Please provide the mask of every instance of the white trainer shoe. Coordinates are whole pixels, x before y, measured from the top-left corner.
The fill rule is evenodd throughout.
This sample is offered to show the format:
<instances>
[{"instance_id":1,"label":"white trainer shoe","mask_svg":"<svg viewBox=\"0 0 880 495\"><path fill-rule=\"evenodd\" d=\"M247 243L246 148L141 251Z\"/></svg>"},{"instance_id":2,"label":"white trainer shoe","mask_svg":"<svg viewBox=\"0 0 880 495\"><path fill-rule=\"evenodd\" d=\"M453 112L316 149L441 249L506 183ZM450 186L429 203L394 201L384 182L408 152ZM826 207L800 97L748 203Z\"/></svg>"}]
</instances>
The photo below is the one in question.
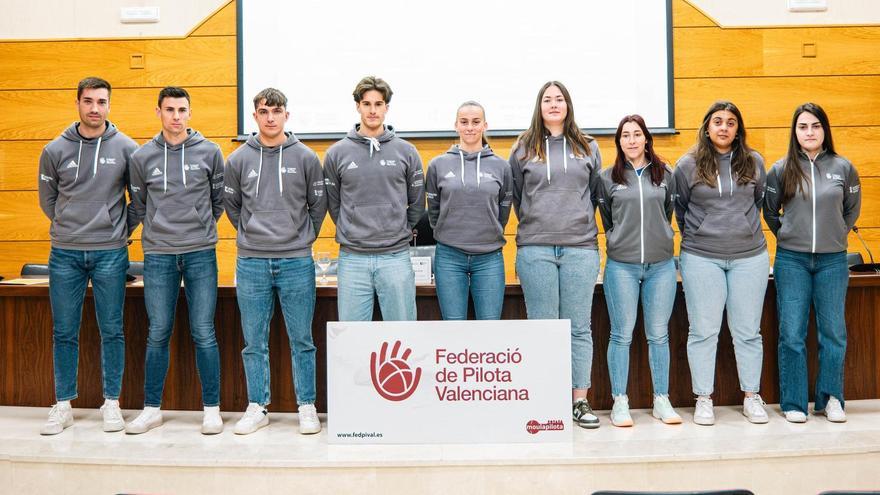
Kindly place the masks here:
<instances>
[{"instance_id":1,"label":"white trainer shoe","mask_svg":"<svg viewBox=\"0 0 880 495\"><path fill-rule=\"evenodd\" d=\"M769 417L764 407L765 404L759 394L755 394L751 396L745 396L743 404L743 414L749 422L756 424L764 424L769 421Z\"/></svg>"},{"instance_id":2,"label":"white trainer shoe","mask_svg":"<svg viewBox=\"0 0 880 495\"><path fill-rule=\"evenodd\" d=\"M627 395L618 395L613 397L614 401L611 413L611 421L614 426L621 427L629 427L633 426L633 421L629 410L628 399Z\"/></svg>"},{"instance_id":3,"label":"white trainer shoe","mask_svg":"<svg viewBox=\"0 0 880 495\"><path fill-rule=\"evenodd\" d=\"M224 428L224 424L220 414L219 406L205 406L204 411L203 420L201 428L201 434L208 435L218 434L222 432Z\"/></svg>"},{"instance_id":4,"label":"white trainer shoe","mask_svg":"<svg viewBox=\"0 0 880 495\"><path fill-rule=\"evenodd\" d=\"M652 416L657 419L661 420L665 424L679 424L683 421L680 416L674 409L669 399L668 395L654 395L653 404Z\"/></svg>"},{"instance_id":5,"label":"white trainer shoe","mask_svg":"<svg viewBox=\"0 0 880 495\"><path fill-rule=\"evenodd\" d=\"M240 435L245 435L253 433L269 424L268 412L263 405L255 403L249 403L248 407L243 415L236 424L234 428L234 433Z\"/></svg>"},{"instance_id":6,"label":"white trainer shoe","mask_svg":"<svg viewBox=\"0 0 880 495\"><path fill-rule=\"evenodd\" d=\"M125 432L128 434L141 434L146 432L163 424L163 420L160 408L148 406L144 408L142 412L132 421L125 426Z\"/></svg>"},{"instance_id":7,"label":"white trainer shoe","mask_svg":"<svg viewBox=\"0 0 880 495\"><path fill-rule=\"evenodd\" d=\"M299 425L299 430L300 434L308 435L309 434L315 434L321 431L322 427L314 404L305 404L298 407Z\"/></svg>"},{"instance_id":8,"label":"white trainer shoe","mask_svg":"<svg viewBox=\"0 0 880 495\"><path fill-rule=\"evenodd\" d=\"M800 411L796 410L784 411L785 418L788 422L795 423L805 423L807 420L807 415Z\"/></svg>"},{"instance_id":9,"label":"white trainer shoe","mask_svg":"<svg viewBox=\"0 0 880 495\"><path fill-rule=\"evenodd\" d=\"M697 396L694 414L694 422L699 425L709 426L715 424L715 417L713 407L713 402L711 398L706 396Z\"/></svg>"},{"instance_id":10,"label":"white trainer shoe","mask_svg":"<svg viewBox=\"0 0 880 495\"><path fill-rule=\"evenodd\" d=\"M60 433L65 429L73 425L74 422L72 413L72 409L69 401L65 401L55 404L50 410L48 419L41 429L40 435L55 435Z\"/></svg>"},{"instance_id":11,"label":"white trainer shoe","mask_svg":"<svg viewBox=\"0 0 880 495\"><path fill-rule=\"evenodd\" d=\"M846 414L839 400L835 397L831 396L824 410L824 413L828 420L828 421L838 423L846 422Z\"/></svg>"},{"instance_id":12,"label":"white trainer shoe","mask_svg":"<svg viewBox=\"0 0 880 495\"><path fill-rule=\"evenodd\" d=\"M122 431L125 427L125 423L120 409L118 400L106 399L100 409L102 414L103 422L103 432L115 432Z\"/></svg>"}]
</instances>

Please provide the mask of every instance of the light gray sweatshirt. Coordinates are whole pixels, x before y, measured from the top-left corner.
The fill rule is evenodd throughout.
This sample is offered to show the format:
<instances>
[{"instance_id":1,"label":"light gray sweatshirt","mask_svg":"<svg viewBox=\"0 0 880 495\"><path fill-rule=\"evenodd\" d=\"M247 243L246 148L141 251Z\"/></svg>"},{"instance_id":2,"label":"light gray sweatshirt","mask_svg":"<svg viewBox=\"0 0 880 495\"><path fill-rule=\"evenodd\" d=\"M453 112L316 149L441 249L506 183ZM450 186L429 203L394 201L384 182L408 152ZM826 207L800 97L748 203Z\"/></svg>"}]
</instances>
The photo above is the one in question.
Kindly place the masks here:
<instances>
[{"instance_id":1,"label":"light gray sweatshirt","mask_svg":"<svg viewBox=\"0 0 880 495\"><path fill-rule=\"evenodd\" d=\"M718 259L737 259L755 256L766 249L766 241L761 229L760 214L764 196L764 186L766 175L763 158L753 151L756 170L753 180L743 185L738 184L736 178L732 176L731 161L732 153L716 154L719 170L715 187L697 181L695 160L692 154L685 154L678 162L674 171L676 187L675 214L682 237L681 250L700 256Z\"/></svg>"},{"instance_id":2,"label":"light gray sweatshirt","mask_svg":"<svg viewBox=\"0 0 880 495\"><path fill-rule=\"evenodd\" d=\"M628 163L624 172L626 184L617 184L612 179L612 166L601 171L602 186L600 190L599 211L602 217L606 235L606 248L608 258L621 263L655 263L668 260L673 256L673 231L670 224L673 210L673 198L675 187L672 169L663 164L664 174L660 185L652 183L650 166L643 167L640 174Z\"/></svg>"},{"instance_id":3,"label":"light gray sweatshirt","mask_svg":"<svg viewBox=\"0 0 880 495\"><path fill-rule=\"evenodd\" d=\"M802 150L799 154L799 164L808 179L804 195L798 192L786 203L782 204L783 190L782 175L786 158L777 161L768 173L764 209L764 217L770 229L777 237L778 246L793 251L809 253L832 253L846 251L848 234L855 224L859 216L861 203L861 193L859 176L855 168L846 158L821 151L813 161Z\"/></svg>"},{"instance_id":4,"label":"light gray sweatshirt","mask_svg":"<svg viewBox=\"0 0 880 495\"><path fill-rule=\"evenodd\" d=\"M397 136L391 126L386 126L383 134L377 138L369 138L358 133L360 123L348 132L347 136L330 147L325 156L324 167L330 215L336 225L336 240L344 251L365 254L394 253L406 249L412 237L412 229L425 212L425 196L424 177L421 159L415 147Z\"/></svg>"},{"instance_id":5,"label":"light gray sweatshirt","mask_svg":"<svg viewBox=\"0 0 880 495\"><path fill-rule=\"evenodd\" d=\"M322 169L317 155L288 131L286 142L279 146L269 147L262 145L257 134L251 135L248 140L228 157L224 177L224 203L227 215L237 231L238 257L279 258L310 256L312 245L320 231L326 212L326 199Z\"/></svg>"},{"instance_id":6,"label":"light gray sweatshirt","mask_svg":"<svg viewBox=\"0 0 880 495\"><path fill-rule=\"evenodd\" d=\"M223 213L223 181L224 165L222 153L218 145L204 138L199 132L188 129L185 141L175 145L168 145L161 132L133 153L130 164L131 203L128 222L131 232L143 221L144 225L142 236L143 251L147 254L179 254L207 249L215 245L218 238L216 222Z\"/></svg>"},{"instance_id":7,"label":"light gray sweatshirt","mask_svg":"<svg viewBox=\"0 0 880 495\"><path fill-rule=\"evenodd\" d=\"M127 245L129 233L126 223L126 202L125 191L128 184L128 161L138 145L108 120L104 134L94 139L83 138L78 131L79 122L74 123L43 149L39 162L38 189L41 209L51 221L50 234L52 247L77 250L101 250L121 248Z\"/></svg>"},{"instance_id":8,"label":"light gray sweatshirt","mask_svg":"<svg viewBox=\"0 0 880 495\"><path fill-rule=\"evenodd\" d=\"M444 154L433 159L428 165L426 188L429 218L435 240L470 254L485 254L501 248L505 244L504 229L509 218L512 194L512 176L509 164L503 159L494 154L487 144L478 152L466 153L455 144Z\"/></svg>"},{"instance_id":9,"label":"light gray sweatshirt","mask_svg":"<svg viewBox=\"0 0 880 495\"><path fill-rule=\"evenodd\" d=\"M514 181L513 200L519 222L516 240L518 246L529 245L557 245L598 249L597 240L598 231L595 216L600 184L601 156L596 141L591 139L589 143L591 150L591 156L577 157L568 141L562 135L546 139L548 161L539 161L535 158L524 162L525 151L516 147L512 150L509 161Z\"/></svg>"}]
</instances>

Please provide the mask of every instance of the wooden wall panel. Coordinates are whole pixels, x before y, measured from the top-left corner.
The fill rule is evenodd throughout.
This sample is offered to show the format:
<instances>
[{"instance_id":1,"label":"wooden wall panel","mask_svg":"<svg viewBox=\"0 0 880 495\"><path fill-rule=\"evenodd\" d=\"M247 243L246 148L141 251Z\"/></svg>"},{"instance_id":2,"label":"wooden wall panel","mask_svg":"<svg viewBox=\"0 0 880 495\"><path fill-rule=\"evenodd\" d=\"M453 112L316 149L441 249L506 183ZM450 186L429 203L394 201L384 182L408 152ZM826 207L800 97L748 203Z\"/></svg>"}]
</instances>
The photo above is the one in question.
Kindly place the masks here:
<instances>
[{"instance_id":1,"label":"wooden wall panel","mask_svg":"<svg viewBox=\"0 0 880 495\"><path fill-rule=\"evenodd\" d=\"M717 26L712 20L703 14L697 9L692 6L685 0L672 0L673 10L673 27L689 27L712 26Z\"/></svg>"},{"instance_id":2,"label":"wooden wall panel","mask_svg":"<svg viewBox=\"0 0 880 495\"><path fill-rule=\"evenodd\" d=\"M231 36L236 36L236 5L235 1L230 0L228 4L220 9L212 16L207 19L191 33L190 37L201 36L216 36L220 35Z\"/></svg>"},{"instance_id":3,"label":"wooden wall panel","mask_svg":"<svg viewBox=\"0 0 880 495\"><path fill-rule=\"evenodd\" d=\"M13 42L0 43L0 73L5 74L0 80L0 89L45 89L74 88L83 77L94 74L108 80L115 89L129 87L161 87L169 85L191 86L236 86L236 38L232 36L215 37L192 37L183 39L75 41ZM143 54L145 69L130 69L131 54ZM101 61L100 70L91 68L99 57Z\"/></svg>"}]
</instances>

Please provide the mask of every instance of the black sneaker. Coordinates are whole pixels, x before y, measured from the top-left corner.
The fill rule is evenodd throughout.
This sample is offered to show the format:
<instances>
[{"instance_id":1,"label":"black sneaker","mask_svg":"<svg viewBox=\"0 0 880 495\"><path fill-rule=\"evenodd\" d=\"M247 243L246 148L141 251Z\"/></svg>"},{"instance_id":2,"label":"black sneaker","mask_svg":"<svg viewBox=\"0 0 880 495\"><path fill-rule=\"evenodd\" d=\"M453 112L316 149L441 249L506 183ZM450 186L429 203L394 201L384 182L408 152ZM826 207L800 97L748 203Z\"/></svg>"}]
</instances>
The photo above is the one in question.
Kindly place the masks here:
<instances>
[{"instance_id":1,"label":"black sneaker","mask_svg":"<svg viewBox=\"0 0 880 495\"><path fill-rule=\"evenodd\" d=\"M599 428L600 424L598 417L594 413L586 399L578 399L573 405L573 420L575 424L581 427L589 429Z\"/></svg>"}]
</instances>

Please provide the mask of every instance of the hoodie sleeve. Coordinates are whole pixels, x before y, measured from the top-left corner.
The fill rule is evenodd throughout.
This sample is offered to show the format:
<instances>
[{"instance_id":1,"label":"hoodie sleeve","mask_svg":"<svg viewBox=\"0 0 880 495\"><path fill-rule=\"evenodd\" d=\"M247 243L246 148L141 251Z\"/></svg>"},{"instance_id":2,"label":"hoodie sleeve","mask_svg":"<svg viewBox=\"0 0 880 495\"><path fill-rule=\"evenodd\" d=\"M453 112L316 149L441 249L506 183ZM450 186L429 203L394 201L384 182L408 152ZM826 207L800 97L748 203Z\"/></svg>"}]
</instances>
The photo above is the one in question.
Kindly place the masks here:
<instances>
[{"instance_id":1,"label":"hoodie sleeve","mask_svg":"<svg viewBox=\"0 0 880 495\"><path fill-rule=\"evenodd\" d=\"M127 224L129 237L145 217L146 211L147 187L143 175L143 169L136 155L132 155L128 161L129 189L131 201L128 208Z\"/></svg>"},{"instance_id":2,"label":"hoodie sleeve","mask_svg":"<svg viewBox=\"0 0 880 495\"><path fill-rule=\"evenodd\" d=\"M219 146L216 146L213 158L212 171L210 179L212 211L215 221L219 220L223 213L224 209L224 160Z\"/></svg>"},{"instance_id":3,"label":"hoodie sleeve","mask_svg":"<svg viewBox=\"0 0 880 495\"><path fill-rule=\"evenodd\" d=\"M508 164L504 168L502 184L502 188L499 192L499 221L503 229L508 224L511 209L513 192L513 178L511 168Z\"/></svg>"},{"instance_id":4,"label":"hoodie sleeve","mask_svg":"<svg viewBox=\"0 0 880 495\"><path fill-rule=\"evenodd\" d=\"M674 200L676 188L676 183L675 178L672 172L672 169L667 166L665 168L665 175L667 182L666 194L664 200L664 207L667 223L671 222L672 216L674 209Z\"/></svg>"},{"instance_id":5,"label":"hoodie sleeve","mask_svg":"<svg viewBox=\"0 0 880 495\"><path fill-rule=\"evenodd\" d=\"M410 158L407 162L407 176L408 190L407 197L408 203L407 216L408 224L410 229L414 228L425 212L425 194L424 175L422 162L417 150L412 146Z\"/></svg>"},{"instance_id":6,"label":"hoodie sleeve","mask_svg":"<svg viewBox=\"0 0 880 495\"><path fill-rule=\"evenodd\" d=\"M589 180L589 184L594 213L599 203L599 191L602 187L601 182L600 173L602 169L602 162L601 153L595 140L589 142L593 152L593 165Z\"/></svg>"},{"instance_id":7,"label":"hoodie sleeve","mask_svg":"<svg viewBox=\"0 0 880 495\"><path fill-rule=\"evenodd\" d=\"M46 146L42 151L39 160L39 167L38 188L40 207L49 220L54 220L55 214L55 206L58 195L58 175L55 166L57 159L53 158L49 149Z\"/></svg>"},{"instance_id":8,"label":"hoodie sleeve","mask_svg":"<svg viewBox=\"0 0 880 495\"><path fill-rule=\"evenodd\" d=\"M857 220L860 214L861 202L861 191L859 174L856 169L852 164L848 164L849 173L847 174L844 192L843 215L844 221L851 231Z\"/></svg>"},{"instance_id":9,"label":"hoodie sleeve","mask_svg":"<svg viewBox=\"0 0 880 495\"><path fill-rule=\"evenodd\" d=\"M224 196L223 200L224 208L229 219L234 228L238 231L242 202L242 197L240 189L240 180L239 171L236 165L234 156L231 156L226 164L224 172Z\"/></svg>"},{"instance_id":10,"label":"hoodie sleeve","mask_svg":"<svg viewBox=\"0 0 880 495\"><path fill-rule=\"evenodd\" d=\"M439 217L440 203L440 193L438 188L435 163L432 161L428 167L426 175L426 189L427 207L429 222L432 229L436 229L436 224Z\"/></svg>"},{"instance_id":11,"label":"hoodie sleeve","mask_svg":"<svg viewBox=\"0 0 880 495\"><path fill-rule=\"evenodd\" d=\"M309 215L315 232L315 236L318 237L325 217L327 212L327 196L325 192L325 182L324 173L318 156L313 152L310 157L306 159L306 178L308 185L307 199Z\"/></svg>"},{"instance_id":12,"label":"hoodie sleeve","mask_svg":"<svg viewBox=\"0 0 880 495\"><path fill-rule=\"evenodd\" d=\"M600 186L598 190L598 210L606 233L613 229L612 204L613 199L606 180L602 177L600 177Z\"/></svg>"},{"instance_id":13,"label":"hoodie sleeve","mask_svg":"<svg viewBox=\"0 0 880 495\"><path fill-rule=\"evenodd\" d=\"M690 186L686 171L682 165L684 157L677 162L673 174L675 181L676 187L674 199L675 206L674 207L676 219L680 233L684 234L685 220L685 216L689 206L690 190Z\"/></svg>"},{"instance_id":14,"label":"hoodie sleeve","mask_svg":"<svg viewBox=\"0 0 880 495\"><path fill-rule=\"evenodd\" d=\"M510 156L508 161L510 165L512 177L512 200L515 213L518 219L521 220L520 208L522 196L524 178L521 163L517 156L518 146L515 144L511 151Z\"/></svg>"},{"instance_id":15,"label":"hoodie sleeve","mask_svg":"<svg viewBox=\"0 0 880 495\"><path fill-rule=\"evenodd\" d=\"M337 160L332 150L328 150L325 156L323 167L323 171L325 180L325 192L327 199L327 207L332 221L337 225L340 208L340 179L337 166Z\"/></svg>"},{"instance_id":16,"label":"hoodie sleeve","mask_svg":"<svg viewBox=\"0 0 880 495\"><path fill-rule=\"evenodd\" d=\"M780 215L782 196L783 198L779 174L783 167L778 165L771 168L766 178L764 199L763 216L771 232L776 236L781 226Z\"/></svg>"}]
</instances>

